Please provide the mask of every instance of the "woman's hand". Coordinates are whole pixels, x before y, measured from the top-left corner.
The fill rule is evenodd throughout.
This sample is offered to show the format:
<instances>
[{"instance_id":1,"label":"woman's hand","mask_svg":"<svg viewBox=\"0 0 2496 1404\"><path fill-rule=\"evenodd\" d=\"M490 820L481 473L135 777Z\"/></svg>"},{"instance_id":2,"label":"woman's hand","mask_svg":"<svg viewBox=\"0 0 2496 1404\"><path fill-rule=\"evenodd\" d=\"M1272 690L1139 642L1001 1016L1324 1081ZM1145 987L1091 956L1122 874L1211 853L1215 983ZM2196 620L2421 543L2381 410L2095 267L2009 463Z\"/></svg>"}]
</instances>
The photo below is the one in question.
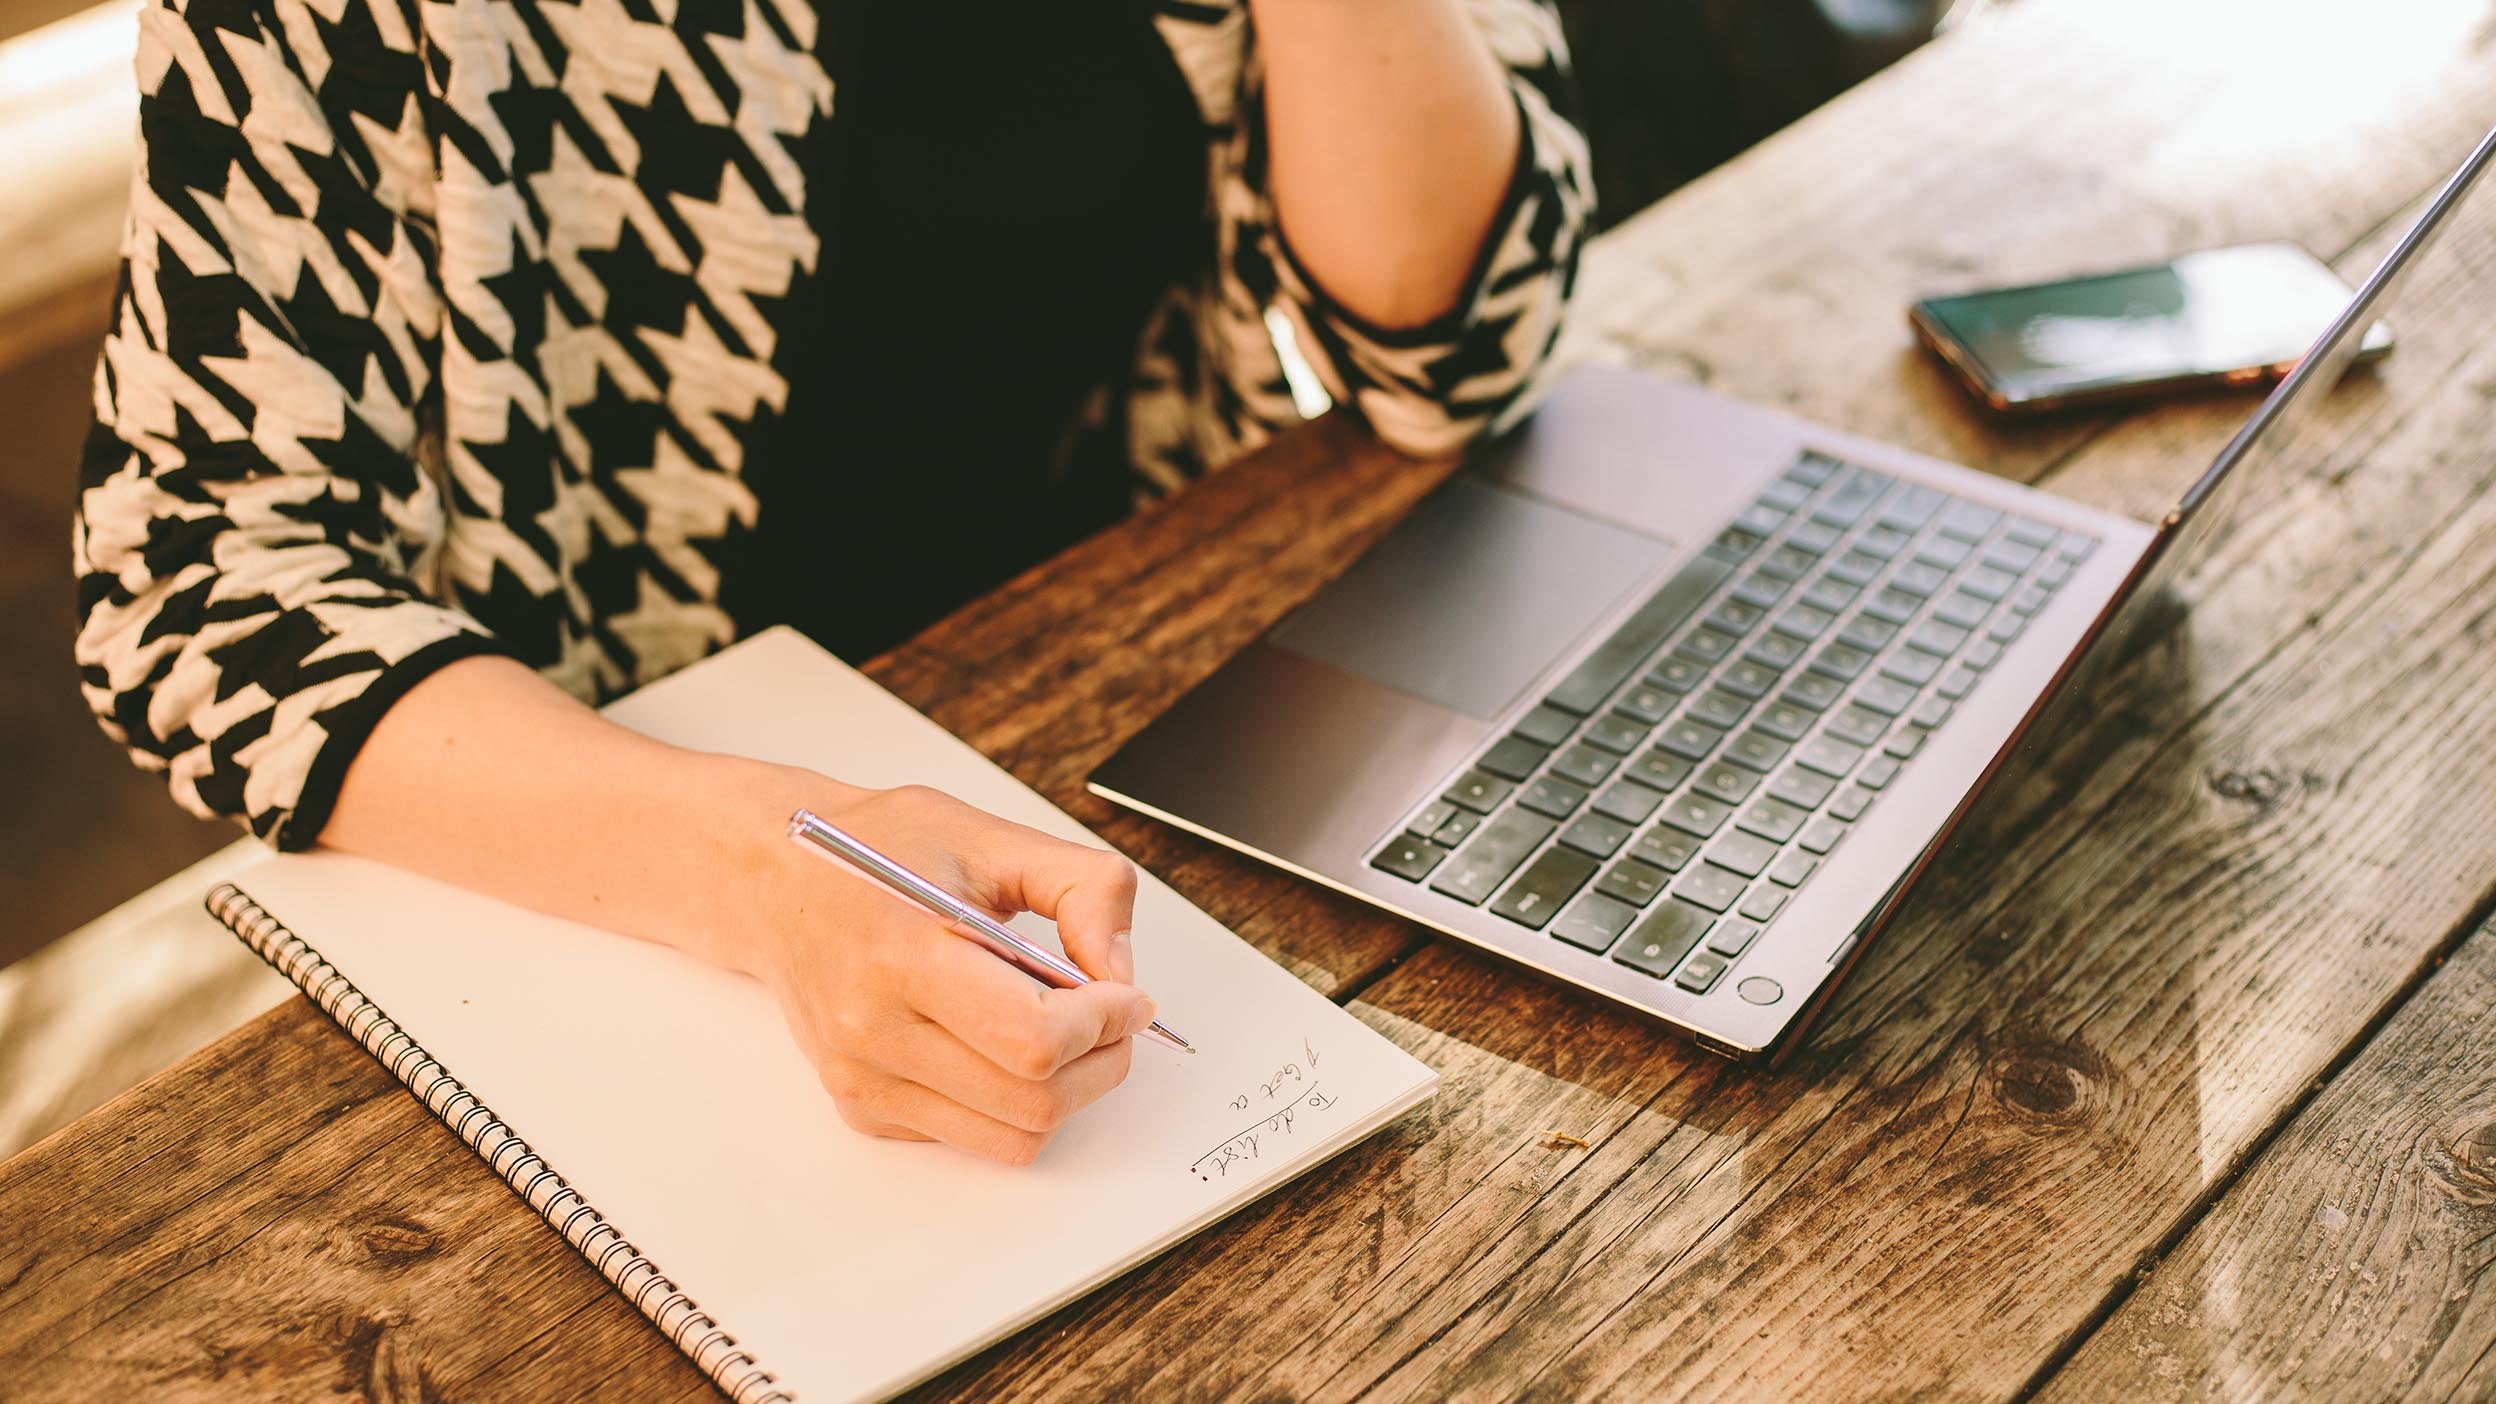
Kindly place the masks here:
<instances>
[{"instance_id":1,"label":"woman's hand","mask_svg":"<svg viewBox=\"0 0 2496 1404\"><path fill-rule=\"evenodd\" d=\"M776 993L793 1032L850 1125L875 1134L938 1140L1007 1162L1029 1163L1068 1117L1114 1088L1128 1071L1128 1038L1151 1022L1152 1006L1135 987L1128 937L1136 874L1118 855L1061 841L923 789L861 790L807 771L667 745L614 725L510 659L476 656L449 664L408 690L357 753L321 841L535 909L668 945L760 978ZM1074 992L1046 989L892 894L789 841L786 824L798 807L810 808L1000 919L1027 908L1057 919L1067 954L1096 981Z\"/></svg>"},{"instance_id":2,"label":"woman's hand","mask_svg":"<svg viewBox=\"0 0 2496 1404\"><path fill-rule=\"evenodd\" d=\"M1007 1163L1028 1164L1072 1115L1118 1086L1130 1069L1130 1039L1152 1022L1154 1005L1134 987L1129 933L1136 883L1133 866L1114 853L1062 841L918 787L866 792L787 770L786 812L804 805L1000 920L1029 909L1056 920L1066 952L1095 982L1076 990L1047 989L880 887L785 840L780 824L769 825L757 921L739 942L742 963L776 992L793 1034L849 1125L867 1134L942 1142Z\"/></svg>"}]
</instances>

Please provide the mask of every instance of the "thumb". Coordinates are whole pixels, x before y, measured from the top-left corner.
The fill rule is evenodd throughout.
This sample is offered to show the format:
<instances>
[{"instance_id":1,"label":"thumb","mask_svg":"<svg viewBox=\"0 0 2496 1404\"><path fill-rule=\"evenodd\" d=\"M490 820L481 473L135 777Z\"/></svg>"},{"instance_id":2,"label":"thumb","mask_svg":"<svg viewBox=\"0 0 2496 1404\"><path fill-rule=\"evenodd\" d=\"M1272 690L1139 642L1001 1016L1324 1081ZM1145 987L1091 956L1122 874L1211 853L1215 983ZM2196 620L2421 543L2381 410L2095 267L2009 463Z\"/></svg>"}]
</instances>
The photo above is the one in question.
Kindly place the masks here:
<instances>
[{"instance_id":1,"label":"thumb","mask_svg":"<svg viewBox=\"0 0 2496 1404\"><path fill-rule=\"evenodd\" d=\"M1022 826L1008 824L985 853L992 866L988 875L1001 905L1036 912L1055 921L1068 957L1094 979L1133 983L1134 969L1130 934L1138 879L1133 865L1117 853L1060 840Z\"/></svg>"}]
</instances>

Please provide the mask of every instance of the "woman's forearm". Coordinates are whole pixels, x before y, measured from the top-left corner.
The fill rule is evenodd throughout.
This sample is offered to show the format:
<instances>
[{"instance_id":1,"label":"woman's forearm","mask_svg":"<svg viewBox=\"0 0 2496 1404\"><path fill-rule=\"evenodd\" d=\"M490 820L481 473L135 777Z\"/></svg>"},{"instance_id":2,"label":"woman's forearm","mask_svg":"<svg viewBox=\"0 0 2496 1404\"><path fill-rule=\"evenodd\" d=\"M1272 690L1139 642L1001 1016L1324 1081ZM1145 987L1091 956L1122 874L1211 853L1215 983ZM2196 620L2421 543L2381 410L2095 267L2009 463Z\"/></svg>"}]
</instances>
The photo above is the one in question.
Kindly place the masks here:
<instances>
[{"instance_id":1,"label":"woman's forearm","mask_svg":"<svg viewBox=\"0 0 2496 1404\"><path fill-rule=\"evenodd\" d=\"M757 835L775 834L797 803L824 803L822 789L801 796L783 769L669 746L612 723L516 662L496 656L456 661L418 684L393 705L357 754L320 841L546 912L686 949L712 963L750 969L749 934L735 918L738 878L753 869Z\"/></svg>"},{"instance_id":2,"label":"woman's forearm","mask_svg":"<svg viewBox=\"0 0 2496 1404\"><path fill-rule=\"evenodd\" d=\"M1272 163L1271 186L1282 231L1296 258L1328 295L1364 321L1392 329L1419 325L1453 309L1504 195L1522 138L1506 74L1457 0L1250 0L1265 71L1267 133Z\"/></svg>"}]
</instances>

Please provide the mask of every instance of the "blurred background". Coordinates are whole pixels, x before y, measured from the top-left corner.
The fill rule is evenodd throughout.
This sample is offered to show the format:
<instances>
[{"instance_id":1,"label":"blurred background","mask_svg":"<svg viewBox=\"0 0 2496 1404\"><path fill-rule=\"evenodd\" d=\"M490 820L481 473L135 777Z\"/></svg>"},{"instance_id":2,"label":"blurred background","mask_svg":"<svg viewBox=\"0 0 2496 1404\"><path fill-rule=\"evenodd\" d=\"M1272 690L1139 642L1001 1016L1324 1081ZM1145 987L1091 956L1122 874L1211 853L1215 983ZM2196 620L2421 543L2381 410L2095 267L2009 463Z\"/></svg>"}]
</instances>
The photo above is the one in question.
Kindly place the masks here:
<instances>
[{"instance_id":1,"label":"blurred background","mask_svg":"<svg viewBox=\"0 0 2496 1404\"><path fill-rule=\"evenodd\" d=\"M0 972L236 836L236 829L189 818L97 732L78 695L70 654L73 608L67 528L130 156L134 0L87 8L78 0L0 0L0 246L11 253L0 269L0 773L13 777L0 810ZM1618 222L1910 51L1981 4L1940 0L1560 0L1578 66L1606 223ZM7 1001L0 990L0 1062L8 1050Z\"/></svg>"}]
</instances>

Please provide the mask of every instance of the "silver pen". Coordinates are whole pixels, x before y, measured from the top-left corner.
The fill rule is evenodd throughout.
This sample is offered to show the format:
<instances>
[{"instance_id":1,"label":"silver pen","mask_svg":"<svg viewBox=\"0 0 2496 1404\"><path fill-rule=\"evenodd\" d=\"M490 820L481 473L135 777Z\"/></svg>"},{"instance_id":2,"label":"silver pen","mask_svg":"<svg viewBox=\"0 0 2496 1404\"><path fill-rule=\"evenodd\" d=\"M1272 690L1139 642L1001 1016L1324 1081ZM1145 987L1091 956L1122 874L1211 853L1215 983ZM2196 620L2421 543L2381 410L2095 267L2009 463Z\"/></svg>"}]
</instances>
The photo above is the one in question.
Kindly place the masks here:
<instances>
[{"instance_id":1,"label":"silver pen","mask_svg":"<svg viewBox=\"0 0 2496 1404\"><path fill-rule=\"evenodd\" d=\"M1091 977L1065 959L1041 947L806 808L793 813L788 830L792 839L840 862L937 918L941 923L1044 984L1056 989L1072 989L1091 983ZM1193 1053L1195 1048L1156 1019L1140 1035L1180 1051Z\"/></svg>"}]
</instances>

